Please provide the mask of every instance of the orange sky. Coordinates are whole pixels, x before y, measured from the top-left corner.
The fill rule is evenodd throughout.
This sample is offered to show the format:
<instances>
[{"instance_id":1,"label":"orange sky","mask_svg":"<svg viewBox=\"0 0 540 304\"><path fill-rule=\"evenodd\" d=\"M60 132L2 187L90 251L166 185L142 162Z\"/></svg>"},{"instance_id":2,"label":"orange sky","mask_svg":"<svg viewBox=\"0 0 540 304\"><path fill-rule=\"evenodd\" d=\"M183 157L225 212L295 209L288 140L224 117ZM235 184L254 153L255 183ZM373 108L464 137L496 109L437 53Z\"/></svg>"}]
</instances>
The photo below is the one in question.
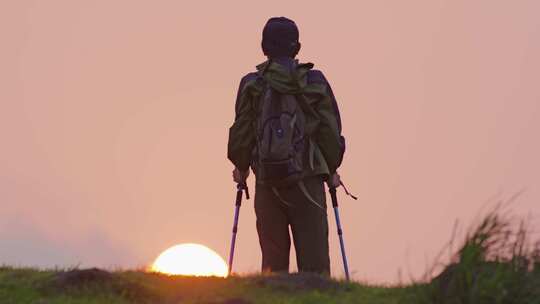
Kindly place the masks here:
<instances>
[{"instance_id":1,"label":"orange sky","mask_svg":"<svg viewBox=\"0 0 540 304\"><path fill-rule=\"evenodd\" d=\"M504 198L526 188L514 208L518 214L538 214L540 197L540 86L540 22L538 1L353 1L347 2L277 1L272 6L253 1L197 1L188 5L180 1L52 1L1 1L0 6L0 264L123 267L143 266L169 245L184 242L204 243L226 258L228 252L235 189L230 177L231 166L226 158L227 133L233 118L233 104L240 77L264 60L260 48L261 28L270 16L287 16L298 22L303 48L298 58L315 63L329 78L341 108L348 149L340 174L360 199L354 202L341 194L342 219L350 263L355 279L395 282L398 270L418 275L449 238L456 218L468 223L492 196ZM240 272L258 271L260 258L252 201L243 204L235 265ZM330 220L333 274L342 275L333 216Z\"/></svg>"}]
</instances>

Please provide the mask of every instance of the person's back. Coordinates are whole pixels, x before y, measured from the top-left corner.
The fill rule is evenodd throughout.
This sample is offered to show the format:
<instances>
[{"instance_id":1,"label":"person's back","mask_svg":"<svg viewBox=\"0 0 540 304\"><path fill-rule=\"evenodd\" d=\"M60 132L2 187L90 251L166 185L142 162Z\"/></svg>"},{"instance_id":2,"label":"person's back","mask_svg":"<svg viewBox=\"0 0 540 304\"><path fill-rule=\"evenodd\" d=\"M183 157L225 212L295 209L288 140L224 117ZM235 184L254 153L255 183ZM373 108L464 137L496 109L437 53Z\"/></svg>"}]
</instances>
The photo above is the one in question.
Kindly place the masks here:
<instances>
[{"instance_id":1,"label":"person's back","mask_svg":"<svg viewBox=\"0 0 540 304\"><path fill-rule=\"evenodd\" d=\"M247 74L241 81L235 107L236 117L229 134L228 156L235 166L233 173L234 181L244 184L251 166L256 178L255 205L258 233L263 256L262 271L288 271L290 245L289 224L293 234L299 271L310 271L329 274L328 229L324 181L335 187L339 186L339 175L335 172L341 163L346 144L341 134L341 125L338 107L331 89L322 72L313 69L313 63L301 64L294 59L300 49L298 30L293 21L282 17L269 19L263 31L262 49L269 60L257 66L257 72Z\"/></svg>"}]
</instances>

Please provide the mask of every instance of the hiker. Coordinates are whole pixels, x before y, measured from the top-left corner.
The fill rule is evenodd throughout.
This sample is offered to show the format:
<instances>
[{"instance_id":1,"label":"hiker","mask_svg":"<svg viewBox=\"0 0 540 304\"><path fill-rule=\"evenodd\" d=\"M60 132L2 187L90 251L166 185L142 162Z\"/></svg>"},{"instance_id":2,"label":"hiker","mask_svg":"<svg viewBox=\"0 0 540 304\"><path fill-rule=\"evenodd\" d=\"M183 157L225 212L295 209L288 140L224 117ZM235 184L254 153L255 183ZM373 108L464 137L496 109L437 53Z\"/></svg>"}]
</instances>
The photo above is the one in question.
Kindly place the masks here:
<instances>
[{"instance_id":1,"label":"hiker","mask_svg":"<svg viewBox=\"0 0 540 304\"><path fill-rule=\"evenodd\" d=\"M235 121L229 131L228 157L234 165L233 178L236 183L244 184L249 175L249 167L253 170L256 179L255 200L256 223L262 254L262 272L289 272L290 237L289 230L290 225L297 256L298 271L330 274L327 209L324 182L330 187L339 187L340 177L336 171L341 164L345 148L345 140L341 133L341 124L338 106L329 84L321 71L313 69L313 63L300 63L295 58L301 48L298 29L294 21L283 17L276 17L268 20L262 32L262 49L268 60L256 67L257 71L246 75L241 79L235 106Z\"/></svg>"}]
</instances>

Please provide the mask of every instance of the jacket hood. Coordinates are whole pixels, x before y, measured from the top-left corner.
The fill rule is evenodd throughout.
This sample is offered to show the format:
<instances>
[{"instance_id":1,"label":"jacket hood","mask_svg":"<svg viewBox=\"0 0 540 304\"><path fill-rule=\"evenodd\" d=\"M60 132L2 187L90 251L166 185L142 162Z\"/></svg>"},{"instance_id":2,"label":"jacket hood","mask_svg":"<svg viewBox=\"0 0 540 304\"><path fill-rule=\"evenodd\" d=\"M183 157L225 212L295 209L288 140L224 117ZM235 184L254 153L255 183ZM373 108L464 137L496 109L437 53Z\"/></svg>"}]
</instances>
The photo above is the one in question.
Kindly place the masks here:
<instances>
[{"instance_id":1,"label":"jacket hood","mask_svg":"<svg viewBox=\"0 0 540 304\"><path fill-rule=\"evenodd\" d=\"M266 80L272 88L282 93L292 94L301 93L307 84L307 73L315 66L311 63L299 63L298 60L289 58L280 60L270 59L257 66L258 74Z\"/></svg>"}]
</instances>

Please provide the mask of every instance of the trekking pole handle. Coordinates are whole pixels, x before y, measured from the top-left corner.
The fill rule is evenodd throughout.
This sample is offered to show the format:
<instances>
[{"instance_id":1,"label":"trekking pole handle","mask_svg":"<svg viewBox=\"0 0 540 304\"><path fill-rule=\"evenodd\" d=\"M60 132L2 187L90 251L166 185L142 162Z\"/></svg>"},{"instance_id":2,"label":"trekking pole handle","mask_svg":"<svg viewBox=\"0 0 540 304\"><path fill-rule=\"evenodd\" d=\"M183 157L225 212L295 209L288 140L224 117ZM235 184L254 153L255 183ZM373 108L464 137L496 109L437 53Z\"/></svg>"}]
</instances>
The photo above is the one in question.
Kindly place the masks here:
<instances>
[{"instance_id":1,"label":"trekking pole handle","mask_svg":"<svg viewBox=\"0 0 540 304\"><path fill-rule=\"evenodd\" d=\"M336 187L329 187L329 191L331 196L332 204L334 208L339 206L338 205L338 204L336 192Z\"/></svg>"},{"instance_id":2,"label":"trekking pole handle","mask_svg":"<svg viewBox=\"0 0 540 304\"><path fill-rule=\"evenodd\" d=\"M242 206L241 205L243 191L241 185L239 184L238 183L237 188L236 198L235 205L238 207Z\"/></svg>"},{"instance_id":3,"label":"trekking pole handle","mask_svg":"<svg viewBox=\"0 0 540 304\"><path fill-rule=\"evenodd\" d=\"M250 199L249 190L247 185L244 181L244 183L238 183L237 186L237 205L238 203L238 199L242 200L241 199L241 195L243 191L245 191L246 199L248 200ZM238 196L239 194L239 198Z\"/></svg>"}]
</instances>

